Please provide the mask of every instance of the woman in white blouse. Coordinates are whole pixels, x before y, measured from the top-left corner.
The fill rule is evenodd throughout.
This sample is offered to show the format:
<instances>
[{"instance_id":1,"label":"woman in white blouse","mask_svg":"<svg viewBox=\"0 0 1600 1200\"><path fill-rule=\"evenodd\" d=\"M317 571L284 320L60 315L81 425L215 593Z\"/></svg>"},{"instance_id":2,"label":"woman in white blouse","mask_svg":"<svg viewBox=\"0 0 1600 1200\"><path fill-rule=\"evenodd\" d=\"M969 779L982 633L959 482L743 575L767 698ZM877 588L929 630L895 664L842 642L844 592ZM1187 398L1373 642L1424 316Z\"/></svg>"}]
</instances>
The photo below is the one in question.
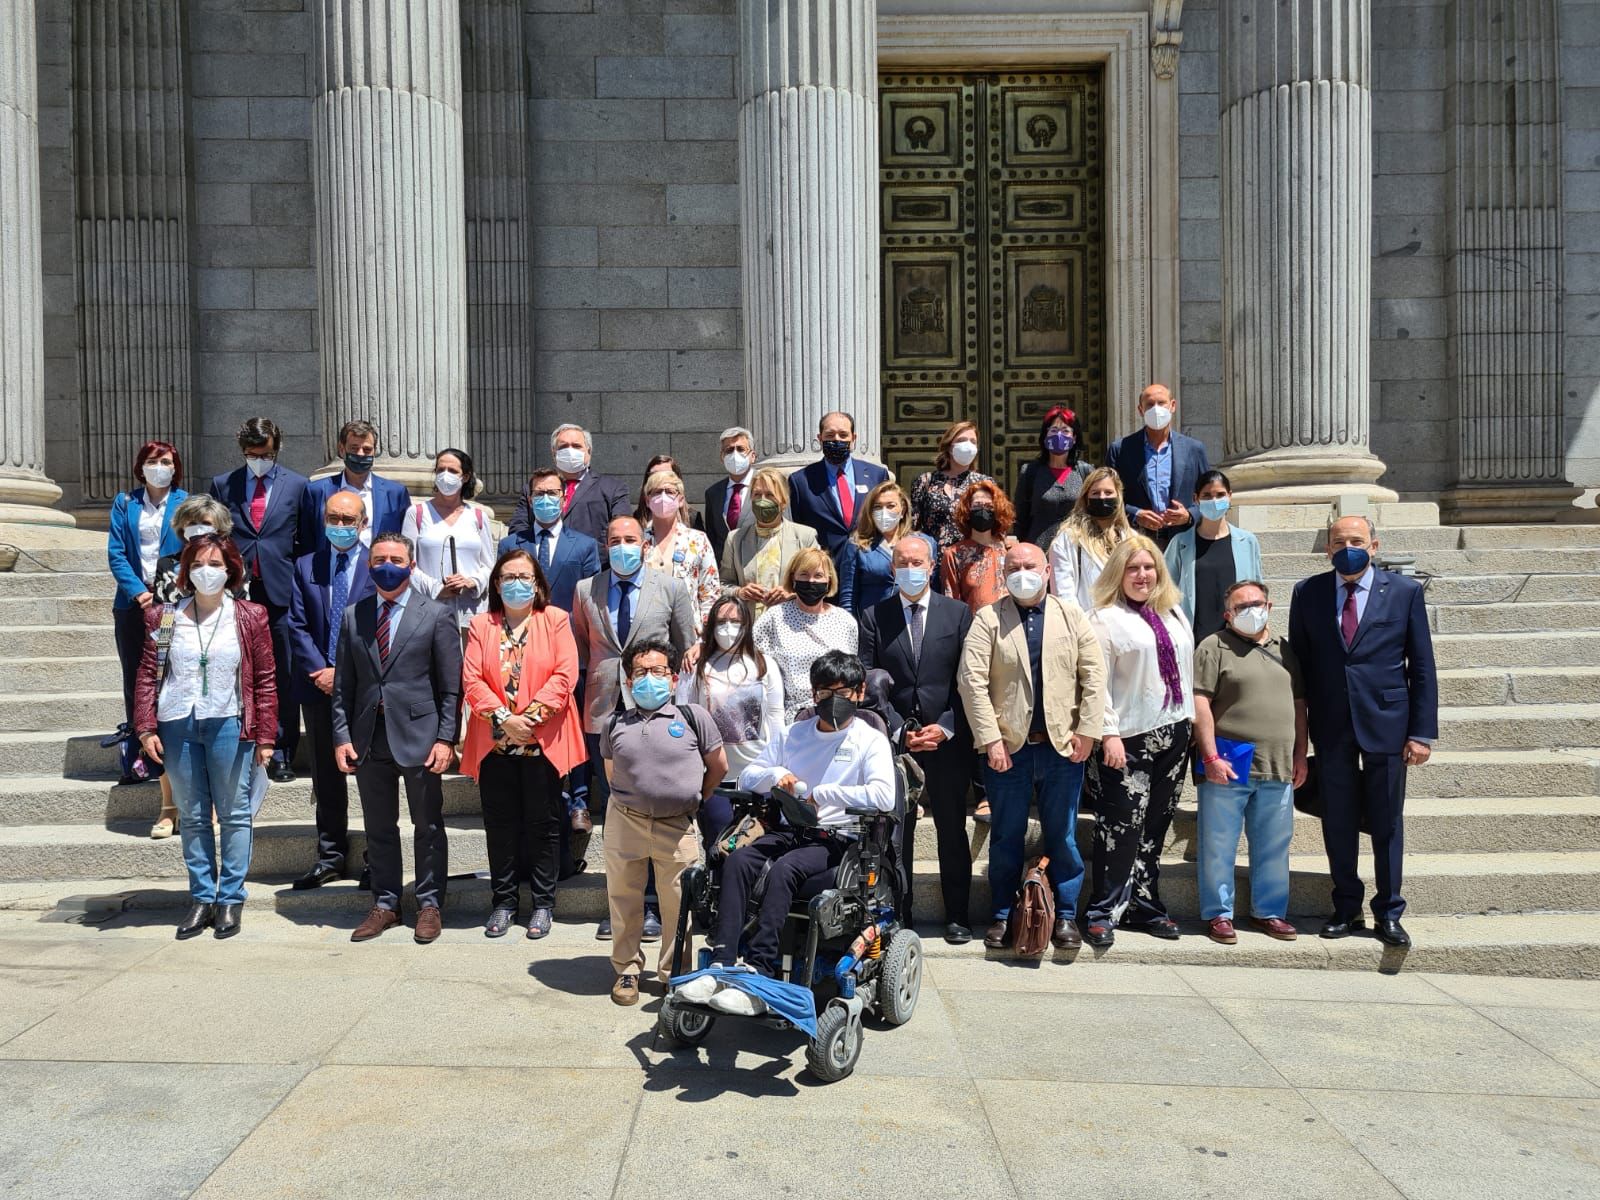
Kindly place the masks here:
<instances>
[{"instance_id":1,"label":"woman in white blouse","mask_svg":"<svg viewBox=\"0 0 1600 1200\"><path fill-rule=\"evenodd\" d=\"M1087 613L1095 609L1094 588L1107 561L1116 548L1133 533L1126 515L1120 478L1114 469L1101 467L1086 476L1072 510L1049 541L1050 587L1051 593L1075 602Z\"/></svg>"},{"instance_id":2,"label":"woman in white blouse","mask_svg":"<svg viewBox=\"0 0 1600 1200\"><path fill-rule=\"evenodd\" d=\"M685 489L681 478L669 469L652 472L645 484L643 499L651 517L643 532L644 565L667 573L685 582L695 603L698 620L702 626L722 590L717 560L708 535L689 526Z\"/></svg>"},{"instance_id":3,"label":"woman in white blouse","mask_svg":"<svg viewBox=\"0 0 1600 1200\"><path fill-rule=\"evenodd\" d=\"M411 506L404 519L401 532L415 545L415 565L411 578L412 589L437 599L454 611L464 639L473 616L486 609L488 580L497 557L492 512L469 501L479 487L471 457L463 451L449 447L437 453L434 464L434 488L428 501Z\"/></svg>"},{"instance_id":4,"label":"woman in white blouse","mask_svg":"<svg viewBox=\"0 0 1600 1200\"><path fill-rule=\"evenodd\" d=\"M793 598L770 608L754 623L754 643L770 664L776 663L784 685L784 725L794 722L797 711L814 703L810 678L811 663L830 649L857 652L859 627L850 612L827 602L838 590L838 573L832 557L822 548L813 546L800 551L790 560L782 586Z\"/></svg>"},{"instance_id":5,"label":"woman in white blouse","mask_svg":"<svg viewBox=\"0 0 1600 1200\"><path fill-rule=\"evenodd\" d=\"M1159 860L1183 784L1194 712L1192 684L1194 641L1178 589L1168 573L1162 553L1150 539L1134 534L1120 544L1108 560L1093 592L1097 606L1091 618L1108 670L1103 737L1093 765L1098 784L1091 892L1085 914L1085 940L1096 946L1110 946L1117 926L1140 929L1163 939L1176 939L1180 932L1159 897Z\"/></svg>"}]
</instances>

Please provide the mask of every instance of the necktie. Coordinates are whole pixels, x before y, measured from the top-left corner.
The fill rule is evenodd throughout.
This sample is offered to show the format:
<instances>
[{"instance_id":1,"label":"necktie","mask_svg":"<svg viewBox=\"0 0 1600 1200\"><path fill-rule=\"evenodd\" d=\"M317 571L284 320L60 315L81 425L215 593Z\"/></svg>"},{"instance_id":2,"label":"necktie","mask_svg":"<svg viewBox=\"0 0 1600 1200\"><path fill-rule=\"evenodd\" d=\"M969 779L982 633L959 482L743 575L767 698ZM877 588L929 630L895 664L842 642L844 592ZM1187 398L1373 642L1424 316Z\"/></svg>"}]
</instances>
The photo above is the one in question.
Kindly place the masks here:
<instances>
[{"instance_id":1,"label":"necktie","mask_svg":"<svg viewBox=\"0 0 1600 1200\"><path fill-rule=\"evenodd\" d=\"M578 484L578 479L564 481L564 493L562 511L564 516L571 506L575 491Z\"/></svg>"},{"instance_id":2,"label":"necktie","mask_svg":"<svg viewBox=\"0 0 1600 1200\"><path fill-rule=\"evenodd\" d=\"M910 612L909 631L913 660L919 662L924 630L923 606L919 603L911 605Z\"/></svg>"},{"instance_id":3,"label":"necktie","mask_svg":"<svg viewBox=\"0 0 1600 1200\"><path fill-rule=\"evenodd\" d=\"M339 552L336 562L334 578L332 584L332 600L328 619L327 658L329 665L336 663L336 650L339 631L342 620L342 614L348 602L348 579L346 574L349 556L348 552Z\"/></svg>"},{"instance_id":4,"label":"necktie","mask_svg":"<svg viewBox=\"0 0 1600 1200\"><path fill-rule=\"evenodd\" d=\"M255 479L255 490L250 507L250 519L253 526L259 531L263 521L266 509L268 488L265 477Z\"/></svg>"},{"instance_id":5,"label":"necktie","mask_svg":"<svg viewBox=\"0 0 1600 1200\"><path fill-rule=\"evenodd\" d=\"M618 580L619 596L616 633L618 644L623 646L627 645L632 619L630 593L635 585L632 581Z\"/></svg>"},{"instance_id":6,"label":"necktie","mask_svg":"<svg viewBox=\"0 0 1600 1200\"><path fill-rule=\"evenodd\" d=\"M1345 647L1348 649L1355 637L1358 628L1357 595L1358 582L1346 582L1347 591L1341 614L1341 630Z\"/></svg>"},{"instance_id":7,"label":"necktie","mask_svg":"<svg viewBox=\"0 0 1600 1200\"><path fill-rule=\"evenodd\" d=\"M395 602L386 600L380 604L379 618L377 625L377 639L381 662L386 662L390 649L390 615Z\"/></svg>"},{"instance_id":8,"label":"necktie","mask_svg":"<svg viewBox=\"0 0 1600 1200\"><path fill-rule=\"evenodd\" d=\"M742 514L742 501L741 490L744 485L736 482L730 482L730 493L727 510L726 524L730 530L737 528Z\"/></svg>"},{"instance_id":9,"label":"necktie","mask_svg":"<svg viewBox=\"0 0 1600 1200\"><path fill-rule=\"evenodd\" d=\"M841 470L836 477L836 484L842 518L846 527L852 526L854 517L854 500L848 477Z\"/></svg>"},{"instance_id":10,"label":"necktie","mask_svg":"<svg viewBox=\"0 0 1600 1200\"><path fill-rule=\"evenodd\" d=\"M550 567L550 551L549 544L551 535L548 529L541 529L537 536L537 561L542 571L548 574Z\"/></svg>"}]
</instances>

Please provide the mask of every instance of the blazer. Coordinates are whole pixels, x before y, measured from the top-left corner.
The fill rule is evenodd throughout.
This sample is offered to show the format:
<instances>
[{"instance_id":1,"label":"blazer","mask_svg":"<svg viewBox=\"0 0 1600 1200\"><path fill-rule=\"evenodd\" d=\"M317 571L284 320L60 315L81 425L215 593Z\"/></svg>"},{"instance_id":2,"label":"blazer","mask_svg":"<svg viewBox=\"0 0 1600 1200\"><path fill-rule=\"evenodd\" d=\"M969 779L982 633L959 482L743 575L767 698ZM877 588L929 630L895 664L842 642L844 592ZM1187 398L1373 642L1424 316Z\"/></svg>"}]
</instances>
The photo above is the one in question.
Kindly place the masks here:
<instances>
[{"instance_id":1,"label":"blazer","mask_svg":"<svg viewBox=\"0 0 1600 1200\"><path fill-rule=\"evenodd\" d=\"M729 531L724 515L730 479L725 476L707 488L704 497L704 528L711 540L716 557L721 563ZM750 480L754 474L753 470L747 474L741 498L742 504L738 527L754 525L754 514L750 493Z\"/></svg>"},{"instance_id":2,"label":"blazer","mask_svg":"<svg viewBox=\"0 0 1600 1200\"><path fill-rule=\"evenodd\" d=\"M1016 513L1013 532L1018 539L1047 548L1050 533L1071 513L1084 481L1094 468L1080 458L1059 486L1048 464L1035 459L1023 463L1020 469L1014 500Z\"/></svg>"},{"instance_id":3,"label":"blazer","mask_svg":"<svg viewBox=\"0 0 1600 1200\"><path fill-rule=\"evenodd\" d=\"M136 487L130 492L120 492L114 499L109 517L108 554L109 567L117 585L113 607L117 612L133 606L134 597L149 589L141 576L142 564L140 556L139 521L145 495L144 487ZM180 532L172 529L172 516L176 508L188 495L180 489L171 488L162 513L158 558L181 553L183 542Z\"/></svg>"},{"instance_id":4,"label":"blazer","mask_svg":"<svg viewBox=\"0 0 1600 1200\"><path fill-rule=\"evenodd\" d=\"M843 542L836 557L836 566L839 577L839 588L833 602L859 618L868 610L880 603L897 596L892 559L892 548L879 537L870 549L863 549L852 539Z\"/></svg>"},{"instance_id":5,"label":"blazer","mask_svg":"<svg viewBox=\"0 0 1600 1200\"><path fill-rule=\"evenodd\" d=\"M1011 753L1022 747L1029 733L1034 707L1033 683L1025 628L1016 603L1008 596L977 611L963 649L957 685L978 750L1000 739ZM1045 612L1042 664L1046 734L1058 754L1069 754L1074 733L1098 741L1102 735L1106 694L1106 669L1097 638L1083 612L1056 597L1048 595L1043 601Z\"/></svg>"},{"instance_id":6,"label":"blazer","mask_svg":"<svg viewBox=\"0 0 1600 1200\"><path fill-rule=\"evenodd\" d=\"M1174 537L1165 550L1165 557L1168 568L1183 594L1182 606L1186 617L1193 623L1195 602L1195 549L1197 534L1196 525L1192 523ZM1230 545L1233 556L1236 581L1252 580L1263 582L1263 570L1259 542L1252 532L1230 524Z\"/></svg>"},{"instance_id":7,"label":"blazer","mask_svg":"<svg viewBox=\"0 0 1600 1200\"><path fill-rule=\"evenodd\" d=\"M848 537L852 527L845 524L839 506L838 494L831 485L831 472L826 461L819 460L789 475L788 482L791 495L789 519L813 529L817 534L819 544L832 556L836 556L839 547ZM858 458L851 461L854 476L857 516L870 490L889 479L888 470Z\"/></svg>"},{"instance_id":8,"label":"blazer","mask_svg":"<svg viewBox=\"0 0 1600 1200\"><path fill-rule=\"evenodd\" d=\"M563 524L552 555L550 568L546 575L552 605L570 614L577 585L600 571L602 562L598 544L594 539ZM538 561L537 528L509 534L498 544L498 556L514 549L524 550Z\"/></svg>"},{"instance_id":9,"label":"blazer","mask_svg":"<svg viewBox=\"0 0 1600 1200\"><path fill-rule=\"evenodd\" d=\"M299 545L302 553L309 552L325 544L324 523L326 502L339 487L344 474L342 469L333 475L311 480L304 487L300 510L300 532ZM373 535L389 532L399 533L411 503L409 493L403 484L374 474L370 475L373 497L373 511L370 529Z\"/></svg>"},{"instance_id":10,"label":"blazer","mask_svg":"<svg viewBox=\"0 0 1600 1200\"><path fill-rule=\"evenodd\" d=\"M232 538L247 567L255 566L269 603L280 608L289 607L296 557L311 550L317 543L301 543L300 512L307 478L278 464L270 486L266 511L259 529L250 522L251 499L254 494L255 477L244 467L213 477L209 495L226 505L233 520Z\"/></svg>"},{"instance_id":11,"label":"blazer","mask_svg":"<svg viewBox=\"0 0 1600 1200\"><path fill-rule=\"evenodd\" d=\"M1294 588L1290 616L1289 644L1301 666L1308 709L1310 738L1322 749L1354 740L1364 753L1400 754L1407 739L1434 740L1438 735L1438 702L1437 679L1423 589L1417 581L1376 568L1366 608L1350 648L1346 650L1338 623L1337 574L1331 570L1300 581Z\"/></svg>"},{"instance_id":12,"label":"blazer","mask_svg":"<svg viewBox=\"0 0 1600 1200\"><path fill-rule=\"evenodd\" d=\"M388 746L396 764L403 768L421 768L436 741L453 745L457 736L461 686L462 649L459 628L453 611L414 590L409 596L386 662L380 662L376 633L379 597L374 594L345 609L337 645L332 718L334 745L353 744L362 761L370 751L379 708L383 708Z\"/></svg>"},{"instance_id":13,"label":"blazer","mask_svg":"<svg viewBox=\"0 0 1600 1200\"><path fill-rule=\"evenodd\" d=\"M567 613L551 604L530 617L520 676L524 685L514 705L507 703L501 668L501 618L487 611L472 618L463 664L463 685L466 702L471 711L462 756L462 772L478 780L482 761L495 745L490 717L501 706L522 714L536 701L551 710L546 722L536 727L535 742L559 775L564 775L588 757L574 695L579 673L577 649Z\"/></svg>"},{"instance_id":14,"label":"blazer","mask_svg":"<svg viewBox=\"0 0 1600 1200\"><path fill-rule=\"evenodd\" d=\"M730 535L720 558L720 574L723 581L731 587L738 587L750 582L749 565L761 548L760 538L755 524L746 525L742 524ZM784 520L778 530L780 563L786 565L800 550L818 545L816 532L807 526Z\"/></svg>"},{"instance_id":15,"label":"blazer","mask_svg":"<svg viewBox=\"0 0 1600 1200\"><path fill-rule=\"evenodd\" d=\"M608 598L612 574L608 568L578 584L571 615L572 629L581 666L587 671L584 732L596 735L623 700L622 654L626 644L619 643L609 615ZM627 645L647 637L666 637L681 653L697 640L700 629L698 610L686 584L667 573L650 568L641 568L639 590L633 601L633 610Z\"/></svg>"},{"instance_id":16,"label":"blazer","mask_svg":"<svg viewBox=\"0 0 1600 1200\"><path fill-rule=\"evenodd\" d=\"M899 593L861 614L858 653L865 670L881 669L891 676L890 702L899 715L926 725L939 724L951 739L957 736L958 723L964 726L957 682L963 646L974 620L968 605L928 589L923 598L926 606L920 659L912 657L909 631Z\"/></svg>"},{"instance_id":17,"label":"blazer","mask_svg":"<svg viewBox=\"0 0 1600 1200\"><path fill-rule=\"evenodd\" d=\"M331 581L337 553L324 539L322 547L295 559L288 614L288 639L291 655L294 699L305 701L320 700L325 696L310 679L310 674L337 665L327 654L330 633L339 628L344 613L331 611ZM346 607L375 594L375 586L368 571L368 558L359 545L353 550L354 566Z\"/></svg>"},{"instance_id":18,"label":"blazer","mask_svg":"<svg viewBox=\"0 0 1600 1200\"><path fill-rule=\"evenodd\" d=\"M265 607L246 601L234 600L236 627L241 654L240 667L241 708L240 742L272 742L276 735L278 703L271 631ZM152 604L144 613L145 637L135 685L134 708L134 728L137 735L156 731L160 687L165 680L157 676L159 653L156 637L165 606Z\"/></svg>"},{"instance_id":19,"label":"blazer","mask_svg":"<svg viewBox=\"0 0 1600 1200\"><path fill-rule=\"evenodd\" d=\"M606 527L615 516L633 515L633 505L627 486L620 479L595 473L591 468L580 477L571 502L563 516L563 530L573 529L590 537L603 545L606 537ZM514 514L507 528L511 534L531 530L534 524L531 509L531 491L525 485Z\"/></svg>"},{"instance_id":20,"label":"blazer","mask_svg":"<svg viewBox=\"0 0 1600 1200\"><path fill-rule=\"evenodd\" d=\"M1133 523L1139 510L1151 508L1152 504L1144 477L1146 432L1142 427L1110 444L1105 465L1116 470L1122 482L1126 511L1129 521ZM1210 469L1205 445L1196 439L1174 431L1170 436L1172 460L1171 496L1190 509L1191 522L1198 520L1193 498L1196 483L1200 475Z\"/></svg>"}]
</instances>

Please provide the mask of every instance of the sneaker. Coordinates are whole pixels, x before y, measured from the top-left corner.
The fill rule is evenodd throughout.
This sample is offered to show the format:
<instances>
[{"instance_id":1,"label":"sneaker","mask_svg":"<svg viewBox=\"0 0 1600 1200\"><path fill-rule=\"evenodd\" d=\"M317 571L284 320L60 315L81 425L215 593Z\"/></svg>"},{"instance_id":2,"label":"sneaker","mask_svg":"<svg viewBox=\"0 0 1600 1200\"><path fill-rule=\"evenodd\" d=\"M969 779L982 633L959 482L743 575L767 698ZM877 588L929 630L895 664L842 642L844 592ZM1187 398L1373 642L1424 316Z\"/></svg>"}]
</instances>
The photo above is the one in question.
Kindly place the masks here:
<instances>
[{"instance_id":1,"label":"sneaker","mask_svg":"<svg viewBox=\"0 0 1600 1200\"><path fill-rule=\"evenodd\" d=\"M615 982L610 994L613 1003L622 1006L633 1006L639 1002L639 976L635 974L627 974L618 977Z\"/></svg>"},{"instance_id":2,"label":"sneaker","mask_svg":"<svg viewBox=\"0 0 1600 1200\"><path fill-rule=\"evenodd\" d=\"M674 994L682 999L691 1003L700 1004L708 1003L721 986L720 981L709 975L704 975L691 980L677 988Z\"/></svg>"},{"instance_id":3,"label":"sneaker","mask_svg":"<svg viewBox=\"0 0 1600 1200\"><path fill-rule=\"evenodd\" d=\"M718 1011L729 1015L750 1016L759 1016L767 1013L767 1006L764 1001L736 988L724 987L713 995L709 1002L709 1006Z\"/></svg>"}]
</instances>

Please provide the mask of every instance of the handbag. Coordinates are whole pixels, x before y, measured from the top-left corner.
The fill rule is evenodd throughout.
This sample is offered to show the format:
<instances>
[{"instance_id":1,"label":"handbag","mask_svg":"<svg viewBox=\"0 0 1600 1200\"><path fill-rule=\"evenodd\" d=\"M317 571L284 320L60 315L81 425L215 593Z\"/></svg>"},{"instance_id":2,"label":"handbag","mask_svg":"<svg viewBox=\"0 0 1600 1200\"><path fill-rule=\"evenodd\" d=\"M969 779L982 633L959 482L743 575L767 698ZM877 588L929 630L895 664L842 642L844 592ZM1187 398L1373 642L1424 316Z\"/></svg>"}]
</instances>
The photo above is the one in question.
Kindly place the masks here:
<instances>
[{"instance_id":1,"label":"handbag","mask_svg":"<svg viewBox=\"0 0 1600 1200\"><path fill-rule=\"evenodd\" d=\"M1016 927L1015 952L1019 958L1041 959L1050 946L1055 920L1055 905L1053 889L1047 875L1048 857L1040 856L1027 866L1013 906L1013 923Z\"/></svg>"},{"instance_id":2,"label":"handbag","mask_svg":"<svg viewBox=\"0 0 1600 1200\"><path fill-rule=\"evenodd\" d=\"M765 835L767 831L762 821L752 813L739 816L716 837L711 847L712 854L722 858L728 858L736 851Z\"/></svg>"},{"instance_id":3,"label":"handbag","mask_svg":"<svg viewBox=\"0 0 1600 1200\"><path fill-rule=\"evenodd\" d=\"M1319 820L1325 819L1326 803L1321 791L1320 773L1316 756L1308 756L1307 761L1307 773L1305 782L1294 791L1293 804L1296 810ZM1374 830L1364 805L1360 813L1359 831L1370 835Z\"/></svg>"}]
</instances>

